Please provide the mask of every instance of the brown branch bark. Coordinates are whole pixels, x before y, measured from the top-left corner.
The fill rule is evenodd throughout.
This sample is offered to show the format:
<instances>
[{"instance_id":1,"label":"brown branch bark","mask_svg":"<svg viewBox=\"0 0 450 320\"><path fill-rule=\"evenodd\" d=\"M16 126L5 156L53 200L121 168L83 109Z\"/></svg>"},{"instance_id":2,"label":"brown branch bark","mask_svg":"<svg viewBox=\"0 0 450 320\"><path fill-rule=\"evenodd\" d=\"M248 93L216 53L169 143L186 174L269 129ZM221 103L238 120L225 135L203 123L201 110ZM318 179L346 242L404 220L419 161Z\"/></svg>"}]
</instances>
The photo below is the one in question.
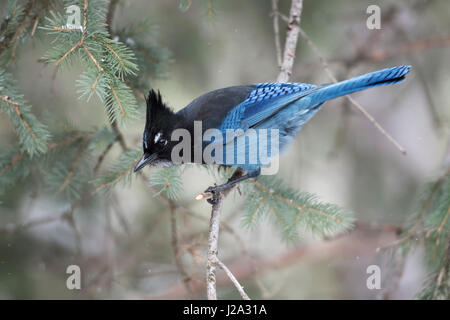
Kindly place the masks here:
<instances>
[{"instance_id":1,"label":"brown branch bark","mask_svg":"<svg viewBox=\"0 0 450 320\"><path fill-rule=\"evenodd\" d=\"M242 286L233 274L224 263L223 263L219 260L217 260L216 263L226 274L228 277L232 282L238 291L241 296L244 300L251 300L244 290L243 286Z\"/></svg>"},{"instance_id":2,"label":"brown branch bark","mask_svg":"<svg viewBox=\"0 0 450 320\"><path fill-rule=\"evenodd\" d=\"M292 0L289 18L288 29L286 36L286 39L283 56L283 60L281 66L281 70L277 78L277 82L286 82L290 79L294 62L297 43L300 27L300 21L302 10L303 4L303 0Z\"/></svg>"},{"instance_id":3,"label":"brown branch bark","mask_svg":"<svg viewBox=\"0 0 450 320\"><path fill-rule=\"evenodd\" d=\"M207 296L208 300L217 300L216 283L216 264L218 252L218 245L220 225L220 219L222 203L223 199L223 196L220 192L218 195L218 202L212 205L211 217L209 230L208 243L207 257L206 278L206 282Z\"/></svg>"},{"instance_id":4,"label":"brown branch bark","mask_svg":"<svg viewBox=\"0 0 450 320\"><path fill-rule=\"evenodd\" d=\"M9 33L5 36L9 23L12 18L12 16L6 21L3 26L3 30L0 30L5 38L0 45L0 55L5 50L11 47L11 43L17 41L24 29L29 22L27 19L29 18L32 12L36 2L36 0L29 0L25 6L22 15L18 19L18 24L22 26L13 33ZM14 8L13 15L17 12Z\"/></svg>"},{"instance_id":5,"label":"brown branch bark","mask_svg":"<svg viewBox=\"0 0 450 320\"><path fill-rule=\"evenodd\" d=\"M221 224L220 219L222 205L225 198L232 190L236 185L217 194L217 202L212 205L211 215L208 239L207 263L206 272L206 282L207 296L208 300L217 300L216 283L216 266L220 266L220 261L218 257L218 244L220 225ZM236 170L228 181L231 181L240 177L244 174L244 170L238 168ZM205 193L200 195L204 197L203 199L207 198L211 195ZM239 292L243 291L242 286L236 286ZM234 284L237 280L233 277L229 277ZM232 275L230 269L226 270ZM249 297L245 294L247 298Z\"/></svg>"},{"instance_id":6,"label":"brown branch bark","mask_svg":"<svg viewBox=\"0 0 450 320\"><path fill-rule=\"evenodd\" d=\"M213 204L212 207L208 241L206 280L207 299L212 300L217 300L216 283L216 266L220 265L220 261L218 258L218 244L220 224L220 218L222 203L226 195L225 193L219 193L217 203ZM297 43L299 30L300 20L303 4L303 0L292 0L283 58L281 62L281 71L277 78L277 82L285 82L289 81L292 71ZM277 28L278 24L278 18L277 1L273 1L272 5L274 17L274 26L275 36L278 36ZM231 274L230 278L244 299L248 298L247 294L242 294L242 287L227 267L225 272ZM203 193L195 199L199 200L210 198L212 195ZM229 189L226 193L230 191Z\"/></svg>"}]
</instances>

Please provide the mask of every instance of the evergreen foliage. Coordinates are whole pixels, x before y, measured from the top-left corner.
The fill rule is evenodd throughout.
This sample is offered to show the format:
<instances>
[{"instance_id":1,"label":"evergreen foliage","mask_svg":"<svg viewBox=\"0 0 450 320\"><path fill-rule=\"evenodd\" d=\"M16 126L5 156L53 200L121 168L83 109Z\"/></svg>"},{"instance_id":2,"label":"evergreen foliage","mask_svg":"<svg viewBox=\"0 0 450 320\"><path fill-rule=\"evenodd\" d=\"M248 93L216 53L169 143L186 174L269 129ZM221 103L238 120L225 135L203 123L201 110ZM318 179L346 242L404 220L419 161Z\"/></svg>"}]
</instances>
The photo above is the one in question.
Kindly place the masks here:
<instances>
[{"instance_id":1,"label":"evergreen foliage","mask_svg":"<svg viewBox=\"0 0 450 320\"><path fill-rule=\"evenodd\" d=\"M403 260L418 247L422 245L425 249L425 266L428 273L422 289L416 296L420 299L442 299L446 300L450 298L450 169L449 169L436 181L428 185L425 189L417 211L413 216L410 222L401 235L399 243L394 249L392 253L402 257Z\"/></svg>"},{"instance_id":2,"label":"evergreen foliage","mask_svg":"<svg viewBox=\"0 0 450 320\"><path fill-rule=\"evenodd\" d=\"M143 91L150 87L149 76L154 78L166 75L168 66L171 62L169 50L156 43L157 27L148 21L138 22L110 35L106 19L109 1L102 0L73 1L29 1L24 4L9 0L5 8L0 31L0 111L7 115L18 138L18 146L2 151L0 155L0 193L5 192L11 186L27 178L32 179L30 175L43 176L42 188L48 192L61 196L68 201L79 200L91 183L102 189L110 190L115 184L123 179L130 179L131 171L117 177L113 175L125 165L140 156L140 148L124 153L105 176L95 177L100 165L113 145L120 140L115 123L123 124L128 120L144 117L143 110L138 107L136 96L144 99ZM51 46L40 61L49 64L54 64L58 69L62 67L70 68L74 62L85 68L77 83L77 91L82 98L89 99L94 95L103 103L112 129L106 127L98 128L85 132L80 131L66 121L56 120L46 114L46 125L38 121L24 98L17 89L17 84L13 76L4 69L12 64L19 51L19 45L41 30L40 40L52 40ZM72 5L79 6L81 15L80 26L72 25L68 18L69 11L65 10ZM119 40L124 39L125 44Z\"/></svg>"},{"instance_id":3,"label":"evergreen foliage","mask_svg":"<svg viewBox=\"0 0 450 320\"><path fill-rule=\"evenodd\" d=\"M158 31L152 20L137 21L111 33L107 18L108 0L81 0L60 2L49 1L29 1L22 5L15 1L8 1L0 24L0 114L8 119L18 139L10 144L16 146L0 151L0 195L4 195L9 188L27 179L35 179L51 194L71 204L81 200L86 193L93 194L91 187L109 194L119 184L129 184L134 176L133 169L142 154L141 145L130 149L122 145L123 152L109 167L105 174L99 169L107 153L123 138L117 126L145 117L143 108L139 108L138 101L143 101L153 79L167 76L172 57L170 51L156 42ZM87 100L95 96L104 107L108 120L104 126L86 131L79 130L67 121L54 119L49 116L37 118L27 100L21 93L13 76L8 70L16 60L21 44L41 29L41 40L52 40L50 47L41 60L58 68L69 68L76 63L84 69L77 82L77 91L80 97ZM246 227L253 227L264 217L271 219L280 230L284 240L295 240L299 238L299 230L319 236L333 236L352 229L354 219L351 213L337 205L322 202L314 195L291 188L279 178L262 176L255 180L249 180L242 184L243 196L247 197L241 223ZM405 256L417 245L416 237L422 239L425 247L429 277L418 298L449 298L450 278L449 248L450 240L450 180L448 172L428 189L420 209L413 222L403 234L401 243L397 249ZM180 166L153 170L148 182L157 194L173 201L179 200L184 192L183 181L183 170L194 166ZM69 25L65 8L76 4L81 10L81 25L77 28ZM215 166L209 166L208 171L217 180L226 181L232 174L232 169L215 170ZM207 0L202 2L210 19L215 16L215 1ZM179 6L182 11L189 10L192 0L180 0Z\"/></svg>"},{"instance_id":4,"label":"evergreen foliage","mask_svg":"<svg viewBox=\"0 0 450 320\"><path fill-rule=\"evenodd\" d=\"M150 185L161 189L154 195L160 194L164 192L168 199L174 200L178 200L180 196L184 191L182 179L182 166L176 166L172 167L166 168L160 170L154 174L150 178Z\"/></svg>"},{"instance_id":5,"label":"evergreen foliage","mask_svg":"<svg viewBox=\"0 0 450 320\"><path fill-rule=\"evenodd\" d=\"M47 147L46 145L49 138L49 133L47 129L34 115L31 111L31 106L27 105L24 96L19 91L11 74L0 68L0 112L6 114L10 122L12 127L19 138L20 150L23 153L27 153L31 156L36 154L45 152Z\"/></svg>"},{"instance_id":6,"label":"evergreen foliage","mask_svg":"<svg viewBox=\"0 0 450 320\"><path fill-rule=\"evenodd\" d=\"M43 58L46 63L54 63L58 68L65 65L70 66L75 58L81 63L85 70L78 82L80 96L89 98L95 93L105 105L106 112L111 123L118 120L121 125L127 120L138 118L137 101L129 86L125 82L125 78L130 75L137 75L138 69L133 51L127 46L119 41L110 39L106 23L106 17L108 1L100 0L94 0L86 1L80 0L78 1L65 1L65 8L74 5L82 9L82 21L78 27L68 24L68 17L60 12L50 11L50 15L46 17L46 24L42 29L47 31L49 35L54 36L54 46L47 51Z\"/></svg>"},{"instance_id":7,"label":"evergreen foliage","mask_svg":"<svg viewBox=\"0 0 450 320\"><path fill-rule=\"evenodd\" d=\"M78 0L64 2L64 6L47 3L43 26L39 27L53 43L42 59L45 63L53 64L58 68L70 68L75 62L84 68L77 82L78 92L83 99L90 99L95 95L104 106L112 129L100 128L87 132L81 132L65 121L48 121L52 137L30 112L29 107L22 106L24 101L15 89L11 75L4 71L0 73L3 93L21 106L22 117L17 117L14 106L6 98L2 104L2 110L10 117L21 143L21 150L5 152L2 156L0 181L3 189L26 177L32 172L45 176L45 189L70 201L79 200L88 186L93 185L97 190L109 193L119 184L127 184L132 180L134 167L142 152L140 146L124 152L109 168L105 174L97 175L96 171L104 156L119 138L115 123L123 124L138 117L144 118L143 110L138 108L136 97L143 98L150 85L149 76L156 77L166 76L171 57L169 50L156 43L157 28L150 20L138 21L110 34L107 20L108 0ZM337 206L320 202L312 195L299 192L288 187L279 179L261 177L256 181L246 183L244 188L247 201L242 224L252 227L261 215L271 212L285 239L297 239L299 228L321 235L333 235L348 230L352 225L351 214ZM171 200L179 199L184 190L182 180L183 167L156 169L149 179L149 184L161 195ZM72 25L65 9L73 5L80 8L81 20L79 25ZM227 180L234 170L216 170L209 168L216 180ZM215 10L214 1L203 1L208 17L212 18ZM186 10L190 7L190 1L181 1L180 8ZM31 156L41 153L39 161L33 162ZM17 4L13 1L8 8L13 11ZM26 8L17 7L20 12L25 12Z\"/></svg>"},{"instance_id":8,"label":"evergreen foliage","mask_svg":"<svg viewBox=\"0 0 450 320\"><path fill-rule=\"evenodd\" d=\"M245 183L246 187L244 192L247 196L247 200L244 214L242 220L243 225L248 226L252 226L264 215L270 215L274 221L281 229L282 236L287 240L293 240L299 237L298 230L300 228L320 236L333 236L344 232L352 228L353 224L353 215L348 211L343 209L336 205L322 202L318 200L316 196L305 192L300 192L286 185L283 180L269 176L262 176L256 180Z\"/></svg>"},{"instance_id":9,"label":"evergreen foliage","mask_svg":"<svg viewBox=\"0 0 450 320\"><path fill-rule=\"evenodd\" d=\"M112 190L117 184L121 183L126 184L131 182L132 178L133 169L136 164L143 153L140 147L138 147L121 155L119 159L114 163L108 171L108 173L96 179L91 181L98 189L104 191L108 192Z\"/></svg>"}]
</instances>

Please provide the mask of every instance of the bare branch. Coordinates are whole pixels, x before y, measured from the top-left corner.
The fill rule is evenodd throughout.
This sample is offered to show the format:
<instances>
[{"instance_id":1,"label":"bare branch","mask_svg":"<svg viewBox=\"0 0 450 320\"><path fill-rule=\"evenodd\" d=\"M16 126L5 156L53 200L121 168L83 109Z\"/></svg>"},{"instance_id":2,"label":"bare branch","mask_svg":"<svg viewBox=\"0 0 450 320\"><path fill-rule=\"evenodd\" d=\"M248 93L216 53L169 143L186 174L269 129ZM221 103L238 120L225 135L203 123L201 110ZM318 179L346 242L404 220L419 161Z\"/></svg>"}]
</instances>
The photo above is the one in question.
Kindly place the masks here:
<instances>
[{"instance_id":1,"label":"bare branch","mask_svg":"<svg viewBox=\"0 0 450 320\"><path fill-rule=\"evenodd\" d=\"M220 192L217 194L218 199L217 203L213 204L212 208L210 224L208 242L207 261L206 276L207 296L208 300L217 300L216 283L216 263L218 260L217 256L218 252L218 244L220 224L220 219L223 196Z\"/></svg>"},{"instance_id":2,"label":"bare branch","mask_svg":"<svg viewBox=\"0 0 450 320\"><path fill-rule=\"evenodd\" d=\"M336 257L342 258L360 256L373 256L379 253L380 249L396 241L401 229L393 225L379 225L379 226L357 223L354 229L346 234L308 244L303 244L290 249L284 253L268 258L245 258L241 256L227 263L233 271L234 277L241 282L247 280L251 280L258 276L274 270L285 268L293 264L304 263L321 260L325 258ZM175 299L184 296L186 293L184 286L177 284L167 290L166 294L150 297L153 299ZM216 280L218 285L225 285L229 280L226 275L218 275ZM194 293L200 293L205 289L204 284L197 283L193 288Z\"/></svg>"},{"instance_id":3,"label":"bare branch","mask_svg":"<svg viewBox=\"0 0 450 320\"><path fill-rule=\"evenodd\" d=\"M285 82L289 81L292 71L297 43L300 26L300 20L303 4L303 0L292 0L289 18L288 29L286 36L286 40L284 49L283 60L281 65L281 69L280 73L277 78L277 82Z\"/></svg>"},{"instance_id":4,"label":"bare branch","mask_svg":"<svg viewBox=\"0 0 450 320\"><path fill-rule=\"evenodd\" d=\"M244 290L242 286L238 281L234 275L232 273L226 266L227 265L223 264L220 260L217 260L216 263L221 269L225 271L226 274L233 283L243 299L246 300L251 300Z\"/></svg>"}]
</instances>

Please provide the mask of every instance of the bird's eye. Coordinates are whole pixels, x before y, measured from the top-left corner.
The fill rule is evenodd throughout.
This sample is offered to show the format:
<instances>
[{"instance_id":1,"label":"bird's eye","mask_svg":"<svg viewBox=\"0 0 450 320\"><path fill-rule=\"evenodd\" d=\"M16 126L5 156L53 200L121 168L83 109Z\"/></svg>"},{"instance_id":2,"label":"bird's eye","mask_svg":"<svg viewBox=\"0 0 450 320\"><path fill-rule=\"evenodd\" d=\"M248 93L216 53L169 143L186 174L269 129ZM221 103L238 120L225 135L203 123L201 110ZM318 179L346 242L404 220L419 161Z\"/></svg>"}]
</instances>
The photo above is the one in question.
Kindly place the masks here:
<instances>
[{"instance_id":1,"label":"bird's eye","mask_svg":"<svg viewBox=\"0 0 450 320\"><path fill-rule=\"evenodd\" d=\"M160 138L158 142L160 144L165 146L166 144L167 146L168 141L166 139L162 138Z\"/></svg>"}]
</instances>

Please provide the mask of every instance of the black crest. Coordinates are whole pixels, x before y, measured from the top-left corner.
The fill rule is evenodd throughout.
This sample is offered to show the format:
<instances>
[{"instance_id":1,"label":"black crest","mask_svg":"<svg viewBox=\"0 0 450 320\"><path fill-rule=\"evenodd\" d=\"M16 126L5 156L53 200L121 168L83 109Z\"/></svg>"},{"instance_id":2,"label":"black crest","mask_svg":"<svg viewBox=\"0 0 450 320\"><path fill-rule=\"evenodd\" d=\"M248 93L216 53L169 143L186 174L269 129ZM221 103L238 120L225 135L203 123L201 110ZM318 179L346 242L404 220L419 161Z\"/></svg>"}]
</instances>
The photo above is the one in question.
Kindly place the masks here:
<instances>
[{"instance_id":1,"label":"black crest","mask_svg":"<svg viewBox=\"0 0 450 320\"><path fill-rule=\"evenodd\" d=\"M172 110L163 103L161 95L159 91L157 92L153 89L149 91L148 99L147 97L146 101L147 107L146 120L145 131L150 131L152 127L156 126L165 118L167 118L175 114Z\"/></svg>"},{"instance_id":2,"label":"black crest","mask_svg":"<svg viewBox=\"0 0 450 320\"><path fill-rule=\"evenodd\" d=\"M154 145L156 144L155 137L163 137L166 141L170 139L172 131L177 128L181 117L172 111L167 105L163 103L161 95L159 91L157 92L153 89L149 91L148 97L146 100L147 105L146 122L143 139L144 151L154 152L160 148Z\"/></svg>"}]
</instances>

